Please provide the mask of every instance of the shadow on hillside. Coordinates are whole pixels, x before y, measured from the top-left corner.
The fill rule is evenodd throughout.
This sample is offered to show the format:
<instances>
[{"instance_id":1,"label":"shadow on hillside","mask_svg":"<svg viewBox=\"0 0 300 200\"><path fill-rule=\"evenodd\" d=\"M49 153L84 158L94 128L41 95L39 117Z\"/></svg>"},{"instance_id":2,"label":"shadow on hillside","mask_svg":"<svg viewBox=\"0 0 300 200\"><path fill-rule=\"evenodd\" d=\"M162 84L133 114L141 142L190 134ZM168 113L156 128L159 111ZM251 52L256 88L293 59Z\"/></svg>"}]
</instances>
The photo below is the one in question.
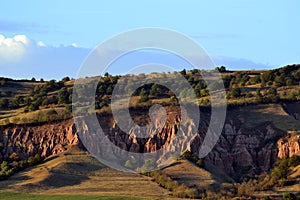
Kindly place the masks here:
<instances>
[{"instance_id":1,"label":"shadow on hillside","mask_svg":"<svg viewBox=\"0 0 300 200\"><path fill-rule=\"evenodd\" d=\"M0 190L11 189L18 191L25 192L29 192L40 191L41 189L46 190L52 188L58 188L68 186L80 185L83 182L89 180L89 176L96 174L100 170L104 168L103 166L86 162L78 163L80 162L68 162L66 163L62 163L55 167L49 170L49 175L39 181L33 180L38 177L33 177L21 174L17 174L13 176L6 180L0 181Z\"/></svg>"},{"instance_id":2,"label":"shadow on hillside","mask_svg":"<svg viewBox=\"0 0 300 200\"><path fill-rule=\"evenodd\" d=\"M72 186L81 184L82 182L87 180L90 179L86 176L80 175L67 174L59 173L54 173L52 174L44 180L40 182L39 183L40 186L45 187L57 188L67 186Z\"/></svg>"},{"instance_id":3,"label":"shadow on hillside","mask_svg":"<svg viewBox=\"0 0 300 200\"><path fill-rule=\"evenodd\" d=\"M67 186L72 186L81 184L84 181L89 180L88 176L95 173L103 168L101 165L95 165L87 162L77 163L70 162L68 163L64 163L55 168L50 171L51 172L50 176L49 176L39 183L42 186L55 188Z\"/></svg>"}]
</instances>

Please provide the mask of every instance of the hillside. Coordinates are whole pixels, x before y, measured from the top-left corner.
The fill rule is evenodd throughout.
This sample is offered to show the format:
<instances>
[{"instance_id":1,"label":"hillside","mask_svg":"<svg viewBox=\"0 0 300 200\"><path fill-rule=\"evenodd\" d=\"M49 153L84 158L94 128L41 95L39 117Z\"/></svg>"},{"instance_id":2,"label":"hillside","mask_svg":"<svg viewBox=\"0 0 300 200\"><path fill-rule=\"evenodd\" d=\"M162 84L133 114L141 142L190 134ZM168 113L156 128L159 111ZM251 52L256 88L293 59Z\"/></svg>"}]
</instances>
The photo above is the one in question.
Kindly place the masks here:
<instances>
[{"instance_id":1,"label":"hillside","mask_svg":"<svg viewBox=\"0 0 300 200\"><path fill-rule=\"evenodd\" d=\"M121 80L120 84L127 83L129 87L125 87L125 92L130 92L130 87L134 81L141 79L148 80L163 79L166 75L153 73L148 75L142 74L137 75L115 76L107 74L103 77L96 77L79 80L74 95L72 88L74 81L67 77L59 81L54 80L46 81L42 80L38 81L34 79L30 80L16 80L4 78L0 78L0 124L4 125L9 123L18 124L22 124L60 120L73 117L71 116L72 108L71 104L73 98L80 99L82 105L76 106L82 110L80 112L92 112L89 107L85 107L86 96L84 96L84 92L90 90L93 85L93 81L98 78L98 85L95 92L95 108L98 113L104 113L111 112L109 106L111 99L114 86ZM224 68L217 68L221 74L226 92L227 104L234 106L239 105L260 104L275 103L300 100L300 70L299 65L289 65L278 69L267 71L229 71ZM162 85L150 83L137 89L132 95L130 101L130 107L136 108L137 107L144 108L156 103L161 103L167 105L178 105L178 100L172 91ZM219 81L215 81L213 76L209 82L211 87L208 87L202 76L209 76L210 72L200 72L197 70L184 70L178 73L183 76L192 87L198 100L196 103L200 106L209 107L211 102L208 88L212 89L211 93L218 93L218 89ZM179 98L189 97L188 90L176 91L180 93ZM169 85L174 85L174 88L178 88L178 83L174 83L170 82Z\"/></svg>"},{"instance_id":2,"label":"hillside","mask_svg":"<svg viewBox=\"0 0 300 200\"><path fill-rule=\"evenodd\" d=\"M128 174L110 169L97 161L86 152L81 137L86 131L98 131L89 129L89 121L83 121L81 126L76 126L72 117L72 103L77 105L75 112L89 116L96 112L100 124L105 130L105 136L118 147L128 152L149 153L163 148L166 150L160 156L165 159L169 152L179 146L181 152L188 150L194 155L198 154L211 119L211 101L208 91L208 87L199 73L195 70L178 72L185 77L194 89L197 101L192 103L198 105L201 119L197 130L194 123L185 123L181 128L183 136L188 139L173 142L181 117L178 98L167 88L158 84L146 84L135 91L129 102L131 118L137 123L143 125L149 123L148 109L154 104L161 104L167 111L167 123L160 129L148 131L151 137L141 138L135 134L127 134L120 129L111 112L110 103L114 86L123 77L107 75L100 77L95 95L95 110L88 105L89 100L82 92L90 89L92 78L84 79L84 84L73 91L74 81L67 77L59 81L16 80L1 78L0 93L0 159L1 163L0 177L7 180L0 181L1 194L6 195L10 192L17 192L49 195L56 194L85 194L91 196L108 196L147 197L157 199L173 198L175 192L157 183L156 179L139 174ZM217 143L209 154L201 160L201 166L184 159L178 160L171 165L162 169L159 173L171 179L179 189L197 191L198 196L214 199L223 196L231 197L238 196L264 196L269 195L277 198L287 192L297 193L299 186L299 165L287 168L284 175L273 179L272 171L283 159L300 155L300 65L292 65L270 71L230 71L219 67L224 83L228 105L224 128ZM118 164L128 169L138 171L142 169L146 163L135 164L125 156L119 158ZM147 80L158 78L164 74L125 75L125 82L129 84L138 77ZM107 157L114 157L117 152L105 147L99 147L102 153L107 153ZM189 95L187 91L180 91L179 99ZM125 101L121 97L116 104L122 105ZM266 174L269 179L261 182L261 177ZM137 133L142 130L130 129L129 133ZM81 102L71 102L75 95ZM46 158L43 164L35 165L40 163L40 158ZM248 188L256 188L249 191L244 189L244 185ZM259 188L261 183L269 186ZM260 182L253 187L253 181ZM218 94L218 89L212 91ZM189 140L194 133L195 137Z\"/></svg>"},{"instance_id":3,"label":"hillside","mask_svg":"<svg viewBox=\"0 0 300 200\"><path fill-rule=\"evenodd\" d=\"M40 194L77 195L98 196L111 196L117 198L122 196L133 197L143 197L151 199L163 199L172 198L167 190L165 190L149 179L151 178L136 174L131 174L117 171L109 168L100 163L86 152L81 151L74 147L74 148L62 153L47 158L44 163L28 169L16 174L5 181L1 181L0 184L1 192L6 191L24 193Z\"/></svg>"}]
</instances>

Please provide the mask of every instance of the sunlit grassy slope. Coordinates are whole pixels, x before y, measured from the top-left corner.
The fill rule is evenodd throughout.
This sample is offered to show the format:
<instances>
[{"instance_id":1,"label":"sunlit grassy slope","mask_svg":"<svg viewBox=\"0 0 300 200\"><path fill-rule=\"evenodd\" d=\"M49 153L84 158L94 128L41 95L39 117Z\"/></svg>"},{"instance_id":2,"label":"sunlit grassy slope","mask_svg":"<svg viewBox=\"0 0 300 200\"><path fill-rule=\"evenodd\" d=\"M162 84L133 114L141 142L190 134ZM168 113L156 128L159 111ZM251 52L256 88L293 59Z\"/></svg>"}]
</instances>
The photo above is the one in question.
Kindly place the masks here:
<instances>
[{"instance_id":1,"label":"sunlit grassy slope","mask_svg":"<svg viewBox=\"0 0 300 200\"><path fill-rule=\"evenodd\" d=\"M138 197L160 199L172 198L169 194L170 192L162 188L148 177L137 174L131 174L111 169L105 166L89 155L88 153L73 149L62 154L48 158L46 162L35 167L30 168L11 177L8 180L0 182L0 200L8 197L10 193L2 193L5 192L12 192L38 194L42 194L47 196L32 196L25 195L23 199L42 199L54 199L59 198L54 195L67 195L66 198L72 199L72 195L76 195L76 199L85 199L80 195L89 196L87 199L98 199L92 196L112 196L119 200L119 196L130 197ZM19 194L12 194L12 199L17 198Z\"/></svg>"}]
</instances>

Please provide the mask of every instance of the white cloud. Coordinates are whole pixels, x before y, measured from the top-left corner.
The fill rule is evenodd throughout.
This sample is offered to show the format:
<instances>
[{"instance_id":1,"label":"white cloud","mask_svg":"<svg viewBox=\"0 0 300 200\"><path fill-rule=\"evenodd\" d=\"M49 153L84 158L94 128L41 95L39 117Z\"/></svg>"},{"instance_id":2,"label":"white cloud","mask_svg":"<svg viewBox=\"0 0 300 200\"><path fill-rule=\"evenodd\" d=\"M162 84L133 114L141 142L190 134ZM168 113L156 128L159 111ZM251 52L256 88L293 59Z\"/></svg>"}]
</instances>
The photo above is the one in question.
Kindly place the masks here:
<instances>
[{"instance_id":1,"label":"white cloud","mask_svg":"<svg viewBox=\"0 0 300 200\"><path fill-rule=\"evenodd\" d=\"M40 41L36 44L40 47L46 47L46 44L44 42Z\"/></svg>"},{"instance_id":2,"label":"white cloud","mask_svg":"<svg viewBox=\"0 0 300 200\"><path fill-rule=\"evenodd\" d=\"M70 45L76 48L78 47L77 43L73 43Z\"/></svg>"},{"instance_id":3,"label":"white cloud","mask_svg":"<svg viewBox=\"0 0 300 200\"><path fill-rule=\"evenodd\" d=\"M14 62L22 58L26 53L26 49L30 47L31 42L29 38L28 38L24 35L17 35L11 38L5 38L5 36L1 35L0 36L0 58L7 61L11 61Z\"/></svg>"},{"instance_id":4,"label":"white cloud","mask_svg":"<svg viewBox=\"0 0 300 200\"><path fill-rule=\"evenodd\" d=\"M5 38L4 36L0 34L0 46L2 42Z\"/></svg>"},{"instance_id":5,"label":"white cloud","mask_svg":"<svg viewBox=\"0 0 300 200\"><path fill-rule=\"evenodd\" d=\"M34 76L42 78L50 79L54 78L59 79L66 76L76 77L79 68L82 63L91 50L86 48L78 47L77 43L66 45L55 46L47 45L42 41L37 42L29 38L25 35L18 35L8 38L0 34L0 62L1 76L5 76L17 78L30 78ZM182 66L178 61L162 55L156 55L148 58L148 53L135 55L138 57L127 57L119 63L117 61L113 67L114 73L126 72L131 69L132 66L149 61L154 61L150 59L163 60L168 60L171 67ZM223 65L230 69L242 69L240 68L249 69L264 69L269 66L255 63L250 60L219 56L211 56L212 60L216 63L217 66ZM110 57L111 52L101 52Z\"/></svg>"},{"instance_id":6,"label":"white cloud","mask_svg":"<svg viewBox=\"0 0 300 200\"><path fill-rule=\"evenodd\" d=\"M1 76L17 78L29 78L33 76L43 78L50 79L54 78L59 79L66 76L76 77L76 74L81 64L90 51L90 49L79 47L75 43L67 45L53 46L49 45L42 41L36 41L24 35L16 35L12 37L6 37L0 34L0 66Z\"/></svg>"},{"instance_id":7,"label":"white cloud","mask_svg":"<svg viewBox=\"0 0 300 200\"><path fill-rule=\"evenodd\" d=\"M13 37L14 41L23 43L25 45L29 45L30 41L25 35L16 35L15 37L14 35L14 39Z\"/></svg>"},{"instance_id":8,"label":"white cloud","mask_svg":"<svg viewBox=\"0 0 300 200\"><path fill-rule=\"evenodd\" d=\"M49 49L53 48L57 48L52 46L48 46L42 41L37 42L29 38L25 35L16 35L13 37L7 37L7 38L3 35L0 34L0 60L1 58L0 65L1 68L1 60L3 64L3 61L10 63L9 62L15 63L18 62L24 58L26 58L27 54L34 54L38 53L37 48L44 47L48 47ZM70 46L74 48L78 48L77 42L70 45ZM60 47L58 48L63 48L64 46Z\"/></svg>"}]
</instances>

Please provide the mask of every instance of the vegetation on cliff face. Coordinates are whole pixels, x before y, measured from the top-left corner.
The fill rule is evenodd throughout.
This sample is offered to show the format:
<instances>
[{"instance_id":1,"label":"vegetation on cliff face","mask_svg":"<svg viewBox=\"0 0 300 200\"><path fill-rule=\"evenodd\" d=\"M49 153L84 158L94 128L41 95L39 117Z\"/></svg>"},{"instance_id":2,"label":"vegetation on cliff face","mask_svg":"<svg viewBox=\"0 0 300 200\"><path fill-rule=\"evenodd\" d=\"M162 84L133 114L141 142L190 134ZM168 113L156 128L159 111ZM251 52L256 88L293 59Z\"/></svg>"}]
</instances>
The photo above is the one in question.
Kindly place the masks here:
<instances>
[{"instance_id":1,"label":"vegetation on cliff face","mask_svg":"<svg viewBox=\"0 0 300 200\"><path fill-rule=\"evenodd\" d=\"M293 157L288 158L284 158L280 160L279 161L270 172L269 174L263 174L259 176L256 178L248 180L243 182L237 186L238 190L238 194L242 196L252 196L255 191L260 191L269 190L275 187L280 187L289 185L293 184L293 180L290 179L288 175L292 170L294 168L299 165L300 165L300 156L296 155L291 156Z\"/></svg>"}]
</instances>

